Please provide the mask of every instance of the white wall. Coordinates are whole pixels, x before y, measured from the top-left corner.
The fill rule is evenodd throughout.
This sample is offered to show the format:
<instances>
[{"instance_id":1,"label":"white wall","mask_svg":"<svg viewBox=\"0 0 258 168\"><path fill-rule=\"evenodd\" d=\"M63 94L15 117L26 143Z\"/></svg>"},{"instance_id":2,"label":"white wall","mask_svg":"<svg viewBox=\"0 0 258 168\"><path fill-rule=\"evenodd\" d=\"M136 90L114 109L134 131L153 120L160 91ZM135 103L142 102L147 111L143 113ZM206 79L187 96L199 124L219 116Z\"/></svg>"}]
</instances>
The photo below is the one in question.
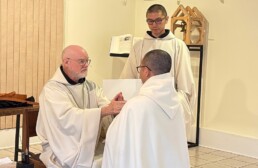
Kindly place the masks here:
<instances>
[{"instance_id":1,"label":"white wall","mask_svg":"<svg viewBox=\"0 0 258 168\"><path fill-rule=\"evenodd\" d=\"M257 31L258 23L256 19L258 16L258 1L254 0L244 1L246 0L225 0L223 5L220 0L182 0L181 4L185 6L196 7L204 14L209 23L208 51L205 59L203 84L204 82L202 107L201 116L201 127L207 130L213 130L221 132L249 138L255 138L258 142L258 104L257 106L258 82L257 74L258 70L258 35ZM170 17L178 7L177 1L166 0L154 1L136 1L136 15L142 18L136 18L135 31L136 35L142 35L147 27L144 23L146 9L153 3L159 3L164 5L167 9ZM206 137L201 136L205 142ZM170 27L170 21L168 27Z\"/></svg>"},{"instance_id":2,"label":"white wall","mask_svg":"<svg viewBox=\"0 0 258 168\"><path fill-rule=\"evenodd\" d=\"M97 84L101 85L103 79L114 78L118 78L120 74L120 71L124 65L125 58L114 58L109 56L109 50L111 38L112 35L120 35L126 33L133 33L134 29L134 7L135 5L133 0L127 0L125 5L125 0L107 0L109 1L101 0L66 0L65 7L65 46L72 44L78 44L83 46L88 52L92 60L89 71L88 79L95 81Z\"/></svg>"}]
</instances>

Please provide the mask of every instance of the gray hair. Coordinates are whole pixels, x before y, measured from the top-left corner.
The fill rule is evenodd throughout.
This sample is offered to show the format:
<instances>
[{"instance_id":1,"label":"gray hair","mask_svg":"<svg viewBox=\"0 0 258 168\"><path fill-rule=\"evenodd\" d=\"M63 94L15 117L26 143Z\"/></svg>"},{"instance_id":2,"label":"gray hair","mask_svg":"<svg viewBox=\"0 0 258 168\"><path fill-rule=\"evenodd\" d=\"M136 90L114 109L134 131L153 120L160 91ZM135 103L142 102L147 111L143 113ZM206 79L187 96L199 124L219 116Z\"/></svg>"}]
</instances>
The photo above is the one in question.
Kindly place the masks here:
<instances>
[{"instance_id":1,"label":"gray hair","mask_svg":"<svg viewBox=\"0 0 258 168\"><path fill-rule=\"evenodd\" d=\"M149 67L147 68L150 68L154 75L157 75L166 73L170 72L172 64L172 60L170 55L165 51L160 49L154 49L156 50L152 50L145 54L144 59L143 57L142 64L144 65Z\"/></svg>"}]
</instances>

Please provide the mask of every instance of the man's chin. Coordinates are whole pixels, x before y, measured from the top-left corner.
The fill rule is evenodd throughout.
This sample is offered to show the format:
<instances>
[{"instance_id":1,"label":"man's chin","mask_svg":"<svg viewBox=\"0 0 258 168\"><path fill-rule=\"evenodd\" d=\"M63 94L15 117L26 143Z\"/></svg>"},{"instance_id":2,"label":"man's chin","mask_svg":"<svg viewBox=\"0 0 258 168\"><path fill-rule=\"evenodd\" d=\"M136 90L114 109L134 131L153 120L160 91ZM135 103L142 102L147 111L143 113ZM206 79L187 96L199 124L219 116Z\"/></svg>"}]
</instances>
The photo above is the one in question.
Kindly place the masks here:
<instances>
[{"instance_id":1,"label":"man's chin","mask_svg":"<svg viewBox=\"0 0 258 168\"><path fill-rule=\"evenodd\" d=\"M83 72L85 73L81 73L77 76L80 78L85 78L87 74L87 72Z\"/></svg>"}]
</instances>

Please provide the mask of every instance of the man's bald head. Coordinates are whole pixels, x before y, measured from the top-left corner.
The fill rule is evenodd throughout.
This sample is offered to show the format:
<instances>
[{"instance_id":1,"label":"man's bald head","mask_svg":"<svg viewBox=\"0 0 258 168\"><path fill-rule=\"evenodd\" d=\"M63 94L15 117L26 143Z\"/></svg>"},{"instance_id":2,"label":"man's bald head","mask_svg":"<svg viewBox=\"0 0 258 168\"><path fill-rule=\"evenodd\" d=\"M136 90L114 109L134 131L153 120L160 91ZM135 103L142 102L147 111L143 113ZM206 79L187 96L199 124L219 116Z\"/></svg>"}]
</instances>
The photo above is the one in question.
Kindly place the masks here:
<instances>
[{"instance_id":1,"label":"man's bald head","mask_svg":"<svg viewBox=\"0 0 258 168\"><path fill-rule=\"evenodd\" d=\"M81 46L75 45L70 45L68 46L63 50L62 55L62 59L70 58L74 58L75 59L80 55L88 55L86 51Z\"/></svg>"},{"instance_id":2,"label":"man's bald head","mask_svg":"<svg viewBox=\"0 0 258 168\"><path fill-rule=\"evenodd\" d=\"M62 64L63 70L69 78L76 82L87 75L88 68L90 61L90 60L87 53L85 49L80 46L76 45L70 45L65 48L62 53Z\"/></svg>"}]
</instances>

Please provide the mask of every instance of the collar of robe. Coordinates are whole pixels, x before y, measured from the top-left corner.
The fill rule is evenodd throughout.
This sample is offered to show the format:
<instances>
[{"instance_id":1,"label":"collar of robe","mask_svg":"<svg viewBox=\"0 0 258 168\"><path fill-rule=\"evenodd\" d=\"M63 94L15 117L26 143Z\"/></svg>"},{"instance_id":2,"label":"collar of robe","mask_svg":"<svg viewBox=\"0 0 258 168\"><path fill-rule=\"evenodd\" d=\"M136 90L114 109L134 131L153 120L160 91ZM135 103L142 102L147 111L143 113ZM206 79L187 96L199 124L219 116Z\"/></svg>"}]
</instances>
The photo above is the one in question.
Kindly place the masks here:
<instances>
[{"instance_id":1,"label":"collar of robe","mask_svg":"<svg viewBox=\"0 0 258 168\"><path fill-rule=\"evenodd\" d=\"M166 29L165 28L165 33L162 34L158 37L153 36L151 31L147 31L147 34L154 38L163 38L167 36L169 34L170 30Z\"/></svg>"},{"instance_id":2,"label":"collar of robe","mask_svg":"<svg viewBox=\"0 0 258 168\"><path fill-rule=\"evenodd\" d=\"M80 84L85 83L83 82L87 79L84 78L81 78L76 82L69 78L69 77L64 71L62 66L60 66L61 71L64 76L68 82L69 84L74 85L75 85L79 83Z\"/></svg>"}]
</instances>

